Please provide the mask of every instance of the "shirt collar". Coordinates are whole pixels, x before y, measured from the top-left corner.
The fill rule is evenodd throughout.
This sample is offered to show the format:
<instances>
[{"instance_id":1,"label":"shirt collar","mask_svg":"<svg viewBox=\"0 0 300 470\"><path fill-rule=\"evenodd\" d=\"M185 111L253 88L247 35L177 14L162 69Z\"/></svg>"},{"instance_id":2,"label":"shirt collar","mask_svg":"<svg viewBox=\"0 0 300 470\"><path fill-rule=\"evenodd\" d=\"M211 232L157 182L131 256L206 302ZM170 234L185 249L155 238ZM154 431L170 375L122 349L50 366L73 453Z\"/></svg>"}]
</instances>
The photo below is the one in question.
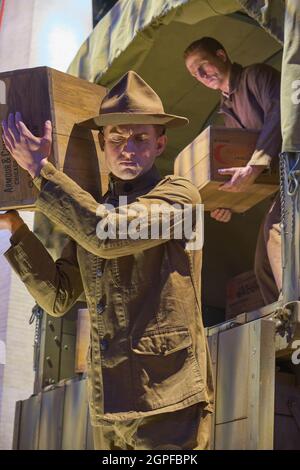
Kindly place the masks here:
<instances>
[{"instance_id":1,"label":"shirt collar","mask_svg":"<svg viewBox=\"0 0 300 470\"><path fill-rule=\"evenodd\" d=\"M109 177L109 187L108 192L111 196L115 196L128 195L135 193L139 193L141 194L145 193L147 189L155 186L161 179L161 177L155 165L153 165L151 169L147 172L131 180L123 180L118 178L110 172Z\"/></svg>"},{"instance_id":2,"label":"shirt collar","mask_svg":"<svg viewBox=\"0 0 300 470\"><path fill-rule=\"evenodd\" d=\"M227 94L226 92L222 92L223 98L226 99L230 97L233 93L235 93L239 86L240 81L243 68L240 64L236 63L233 63L231 67L229 83L229 93Z\"/></svg>"}]
</instances>

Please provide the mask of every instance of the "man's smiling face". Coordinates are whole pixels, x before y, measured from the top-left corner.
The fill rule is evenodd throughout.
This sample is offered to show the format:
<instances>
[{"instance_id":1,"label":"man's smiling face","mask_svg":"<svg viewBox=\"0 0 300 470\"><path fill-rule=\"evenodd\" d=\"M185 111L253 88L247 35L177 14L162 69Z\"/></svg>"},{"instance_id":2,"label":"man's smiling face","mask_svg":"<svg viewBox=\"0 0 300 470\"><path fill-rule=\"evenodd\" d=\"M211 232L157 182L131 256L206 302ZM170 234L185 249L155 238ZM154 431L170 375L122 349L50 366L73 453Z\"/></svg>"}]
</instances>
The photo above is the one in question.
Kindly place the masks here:
<instances>
[{"instance_id":1,"label":"man's smiling face","mask_svg":"<svg viewBox=\"0 0 300 470\"><path fill-rule=\"evenodd\" d=\"M103 135L99 134L100 143L104 146L105 159L109 171L122 180L130 180L135 178L148 171L153 165L156 158L164 151L167 141L166 135L159 135L160 126L135 124L129 125L110 125L105 127Z\"/></svg>"},{"instance_id":2,"label":"man's smiling face","mask_svg":"<svg viewBox=\"0 0 300 470\"><path fill-rule=\"evenodd\" d=\"M230 71L230 63L225 52L220 49L214 55L204 50L198 50L192 53L184 60L189 73L205 86L212 89L219 90L224 90L228 83Z\"/></svg>"}]
</instances>

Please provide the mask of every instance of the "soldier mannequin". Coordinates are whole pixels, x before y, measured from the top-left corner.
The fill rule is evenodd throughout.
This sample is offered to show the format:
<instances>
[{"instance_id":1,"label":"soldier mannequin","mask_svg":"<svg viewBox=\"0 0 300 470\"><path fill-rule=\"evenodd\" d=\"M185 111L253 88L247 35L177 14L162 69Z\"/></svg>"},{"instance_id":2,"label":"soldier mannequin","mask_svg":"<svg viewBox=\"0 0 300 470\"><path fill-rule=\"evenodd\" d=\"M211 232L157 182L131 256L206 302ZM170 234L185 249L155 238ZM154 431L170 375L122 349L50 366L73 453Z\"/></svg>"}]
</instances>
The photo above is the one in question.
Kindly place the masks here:
<instances>
[{"instance_id":1,"label":"soldier mannequin","mask_svg":"<svg viewBox=\"0 0 300 470\"><path fill-rule=\"evenodd\" d=\"M98 130L107 165L111 172L109 190L100 204L48 161L51 150L51 122L45 122L45 135L41 138L33 136L22 121L20 114L10 115L8 121L3 123L4 142L11 154L22 168L29 172L40 191L36 206L73 239L55 264L42 245L15 211L0 216L0 227L12 231L12 247L4 254L37 302L50 314L60 316L68 310L84 290L91 318L91 342L88 363L88 381L90 412L96 449L205 449L209 448L210 424L213 401L211 367L201 315L200 289L201 251L188 252L185 239L99 239L96 235L97 224L104 219L105 203L112 203L117 207L116 218L121 219L117 199L121 196L128 196L126 210L132 210L136 201L148 208L154 203L189 205L194 209L201 200L198 191L188 180L172 176L161 179L153 162L164 151L167 141L163 127L186 125L186 118L166 114L158 96L135 72L129 72L111 89L102 102L99 115L84 124Z\"/></svg>"},{"instance_id":2,"label":"soldier mannequin","mask_svg":"<svg viewBox=\"0 0 300 470\"><path fill-rule=\"evenodd\" d=\"M220 111L224 116L226 127L255 129L260 131L256 149L247 165L243 167L218 170L221 174L230 175L231 179L219 188L224 191L241 192L247 190L248 186L252 184L261 173L273 164L278 165L278 157L281 150L280 97L280 73L273 68L265 64L256 64L244 68L237 64L231 62L223 45L213 38L205 37L194 42L186 48L184 55L185 63L189 73L205 86L221 92L221 104ZM280 224L280 200L278 194L271 206L261 226L257 242L254 267L258 283L265 303L269 304L277 300L282 287L281 237ZM231 211L227 209L218 209L211 213L212 217L221 222L229 222L231 218Z\"/></svg>"}]
</instances>

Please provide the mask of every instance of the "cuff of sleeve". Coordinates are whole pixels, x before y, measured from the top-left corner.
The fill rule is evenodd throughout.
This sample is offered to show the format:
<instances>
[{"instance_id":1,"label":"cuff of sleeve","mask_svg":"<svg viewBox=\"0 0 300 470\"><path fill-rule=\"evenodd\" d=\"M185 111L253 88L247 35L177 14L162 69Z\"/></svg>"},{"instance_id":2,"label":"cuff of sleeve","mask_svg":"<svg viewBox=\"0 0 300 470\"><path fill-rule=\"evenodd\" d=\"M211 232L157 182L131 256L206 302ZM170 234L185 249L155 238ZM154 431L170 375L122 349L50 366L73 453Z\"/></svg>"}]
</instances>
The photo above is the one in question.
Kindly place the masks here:
<instances>
[{"instance_id":1,"label":"cuff of sleeve","mask_svg":"<svg viewBox=\"0 0 300 470\"><path fill-rule=\"evenodd\" d=\"M40 176L33 178L33 182L36 187L40 192L42 188L42 186L43 178Z\"/></svg>"},{"instance_id":2,"label":"cuff of sleeve","mask_svg":"<svg viewBox=\"0 0 300 470\"><path fill-rule=\"evenodd\" d=\"M27 225L25 223L19 227L10 238L10 242L12 246L16 246L30 231Z\"/></svg>"},{"instance_id":3,"label":"cuff of sleeve","mask_svg":"<svg viewBox=\"0 0 300 470\"><path fill-rule=\"evenodd\" d=\"M256 150L258 151L255 151L250 160L248 163L249 166L253 165L270 167L270 165L272 158L267 154L263 152L265 151L260 150Z\"/></svg>"},{"instance_id":4,"label":"cuff of sleeve","mask_svg":"<svg viewBox=\"0 0 300 470\"><path fill-rule=\"evenodd\" d=\"M53 164L49 162L47 162L42 168L40 174L43 177L48 180L52 180L51 179L55 174L57 171L57 170Z\"/></svg>"},{"instance_id":5,"label":"cuff of sleeve","mask_svg":"<svg viewBox=\"0 0 300 470\"><path fill-rule=\"evenodd\" d=\"M51 178L55 173L57 171L53 164L49 162L47 162L42 168L39 176L33 178L33 182L39 191L42 191L44 184L46 183L45 180L50 180Z\"/></svg>"}]
</instances>

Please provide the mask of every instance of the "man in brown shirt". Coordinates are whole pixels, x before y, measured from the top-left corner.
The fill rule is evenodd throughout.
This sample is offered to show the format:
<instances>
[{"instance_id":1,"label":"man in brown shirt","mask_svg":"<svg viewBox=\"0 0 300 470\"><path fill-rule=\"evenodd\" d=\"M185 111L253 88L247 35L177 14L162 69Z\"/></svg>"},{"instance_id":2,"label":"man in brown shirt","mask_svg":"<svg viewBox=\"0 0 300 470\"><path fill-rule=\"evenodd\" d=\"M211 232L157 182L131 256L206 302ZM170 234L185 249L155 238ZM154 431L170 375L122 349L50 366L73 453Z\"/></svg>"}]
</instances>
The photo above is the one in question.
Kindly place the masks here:
<instances>
[{"instance_id":1,"label":"man in brown shirt","mask_svg":"<svg viewBox=\"0 0 300 470\"><path fill-rule=\"evenodd\" d=\"M12 232L12 246L4 255L35 299L50 315L63 316L84 291L90 315L91 329L91 340L88 358L88 380L90 413L96 449L205 449L209 447L211 413L213 409L213 395L211 365L202 321L200 296L201 246L191 247L186 233L177 230L186 220L180 217L187 208L194 222L200 199L198 190L188 180L171 176L161 178L154 164L155 159L163 153L167 140L163 128L183 126L188 119L165 113L160 98L136 73L131 71L124 75L103 99L99 115L84 124L90 128L97 129L110 175L109 190L101 201L97 201L48 161L51 151L51 123L46 121L44 137L34 137L22 121L20 114L12 115L3 124L3 138L6 146L19 165L29 172L40 192L35 206L71 238L62 255L55 263L39 240L28 228L16 211L0 216L0 228L6 228ZM150 210L163 204L165 213L169 212L169 233L163 235L164 217ZM137 221L142 236L130 237L129 227ZM107 232L104 227L111 225L115 231ZM142 205L143 211L140 218L135 217ZM152 237L152 228L159 228ZM108 203L116 210L108 210Z\"/></svg>"},{"instance_id":2,"label":"man in brown shirt","mask_svg":"<svg viewBox=\"0 0 300 470\"><path fill-rule=\"evenodd\" d=\"M244 68L240 65L231 62L223 45L213 38L205 37L192 43L185 51L184 57L186 66L191 75L207 87L221 92L221 102L220 111L223 115L226 127L253 129L259 130L260 134L253 154L246 167L218 170L223 174L231 175L230 181L221 186L220 190L236 192L245 191L264 170L277 166L281 149L280 104L280 73L273 68L265 64L256 64ZM264 220L258 237L255 258L255 272L260 289L266 304L272 303L277 300L282 287L281 237L280 228L280 200L278 194L272 204ZM221 222L229 222L231 218L231 211L227 209L218 209L211 213L212 217Z\"/></svg>"}]
</instances>

